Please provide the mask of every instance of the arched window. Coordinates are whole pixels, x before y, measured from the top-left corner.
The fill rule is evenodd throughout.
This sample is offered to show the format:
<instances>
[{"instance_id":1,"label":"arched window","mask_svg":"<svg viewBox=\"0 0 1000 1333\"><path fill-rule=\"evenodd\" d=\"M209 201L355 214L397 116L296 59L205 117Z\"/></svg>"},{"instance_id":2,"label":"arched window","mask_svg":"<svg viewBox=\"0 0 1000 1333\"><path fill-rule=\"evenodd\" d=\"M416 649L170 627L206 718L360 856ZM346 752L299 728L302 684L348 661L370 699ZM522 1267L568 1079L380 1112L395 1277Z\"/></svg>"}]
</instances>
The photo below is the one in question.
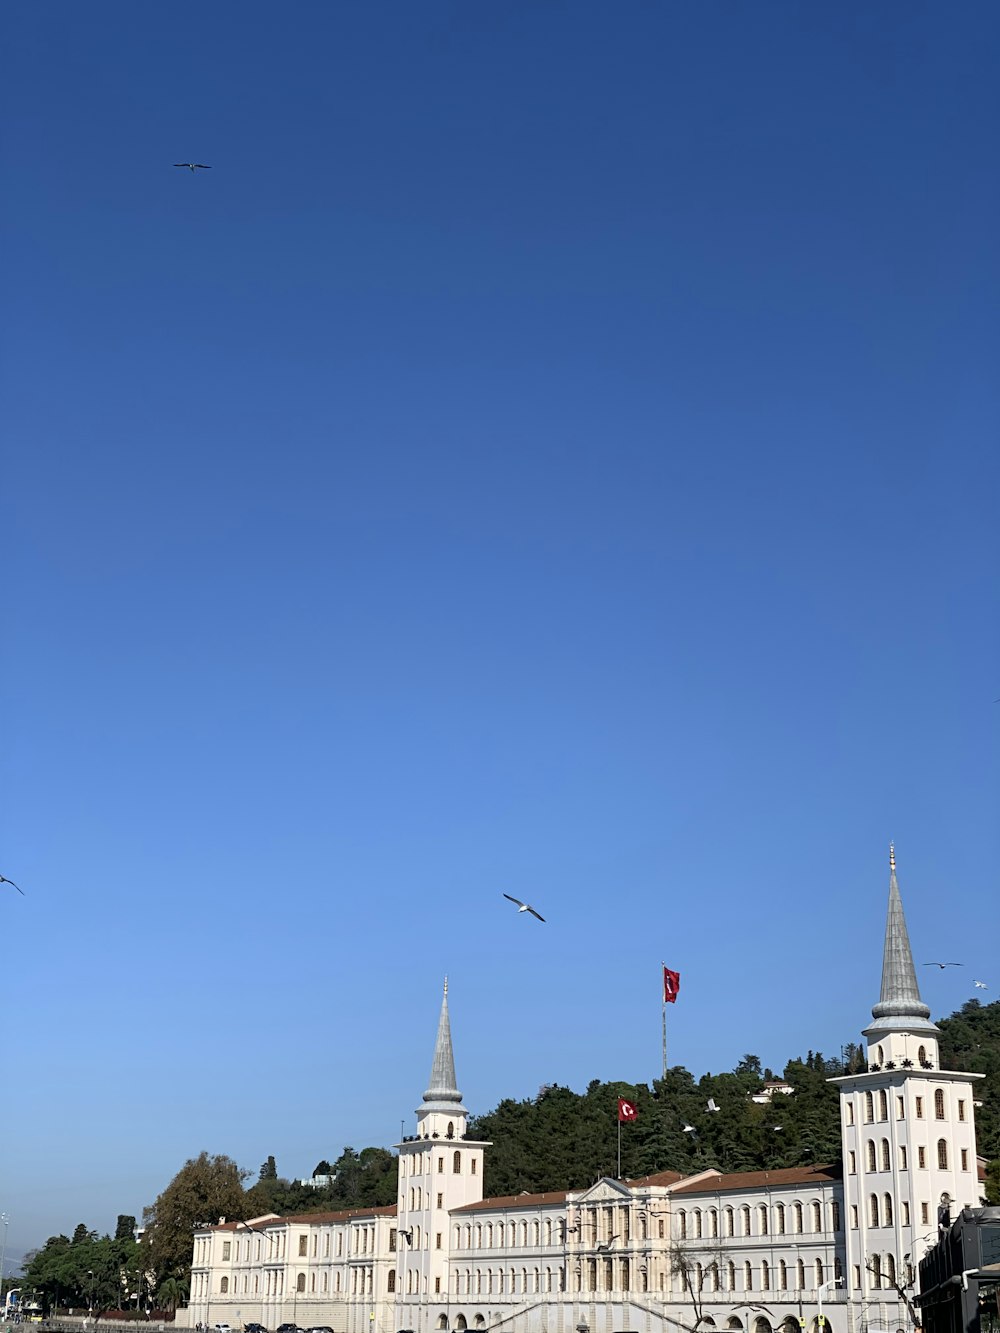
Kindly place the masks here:
<instances>
[{"instance_id":1,"label":"arched window","mask_svg":"<svg viewBox=\"0 0 1000 1333\"><path fill-rule=\"evenodd\" d=\"M736 1271L734 1262L730 1261L727 1266L727 1290L731 1292L736 1290Z\"/></svg>"},{"instance_id":2,"label":"arched window","mask_svg":"<svg viewBox=\"0 0 1000 1333\"><path fill-rule=\"evenodd\" d=\"M801 1202L796 1202L793 1207L794 1225L796 1234L801 1234L803 1231L803 1208Z\"/></svg>"},{"instance_id":3,"label":"arched window","mask_svg":"<svg viewBox=\"0 0 1000 1333\"><path fill-rule=\"evenodd\" d=\"M815 1262L815 1284L817 1289L824 1284L824 1265L822 1259L817 1258Z\"/></svg>"},{"instance_id":4,"label":"arched window","mask_svg":"<svg viewBox=\"0 0 1000 1333\"><path fill-rule=\"evenodd\" d=\"M797 1260L797 1274L796 1272L797 1285L796 1290L805 1290L805 1265L803 1259Z\"/></svg>"},{"instance_id":5,"label":"arched window","mask_svg":"<svg viewBox=\"0 0 1000 1333\"><path fill-rule=\"evenodd\" d=\"M701 1238L703 1233L702 1222L702 1216L700 1208L693 1211L693 1226L695 1238Z\"/></svg>"},{"instance_id":6,"label":"arched window","mask_svg":"<svg viewBox=\"0 0 1000 1333\"><path fill-rule=\"evenodd\" d=\"M768 1235L768 1212L766 1204L758 1206L758 1230L760 1235Z\"/></svg>"},{"instance_id":7,"label":"arched window","mask_svg":"<svg viewBox=\"0 0 1000 1333\"><path fill-rule=\"evenodd\" d=\"M220 1287L220 1292L223 1294L227 1294L229 1290L229 1278L225 1276L221 1278Z\"/></svg>"},{"instance_id":8,"label":"arched window","mask_svg":"<svg viewBox=\"0 0 1000 1333\"><path fill-rule=\"evenodd\" d=\"M871 1274L871 1284L873 1288L880 1289L882 1285L881 1264L881 1258L878 1254L872 1256L870 1263L869 1270Z\"/></svg>"},{"instance_id":9,"label":"arched window","mask_svg":"<svg viewBox=\"0 0 1000 1333\"><path fill-rule=\"evenodd\" d=\"M504 1244L504 1224L500 1222L496 1225L495 1236L495 1240L498 1247L502 1248ZM513 1243L513 1226L511 1237Z\"/></svg>"},{"instance_id":10,"label":"arched window","mask_svg":"<svg viewBox=\"0 0 1000 1333\"><path fill-rule=\"evenodd\" d=\"M387 1290L390 1294L395 1293L396 1287L396 1271L393 1269L389 1269L387 1276Z\"/></svg>"},{"instance_id":11,"label":"arched window","mask_svg":"<svg viewBox=\"0 0 1000 1333\"><path fill-rule=\"evenodd\" d=\"M935 1118L941 1120L945 1120L945 1109L944 1092L940 1088L935 1090L934 1097Z\"/></svg>"},{"instance_id":12,"label":"arched window","mask_svg":"<svg viewBox=\"0 0 1000 1333\"><path fill-rule=\"evenodd\" d=\"M943 1137L937 1141L937 1154L938 1168L944 1170L948 1170L948 1147L947 1142Z\"/></svg>"},{"instance_id":13,"label":"arched window","mask_svg":"<svg viewBox=\"0 0 1000 1333\"><path fill-rule=\"evenodd\" d=\"M918 1061L922 1066L927 1062L926 1047L922 1045L918 1049Z\"/></svg>"},{"instance_id":14,"label":"arched window","mask_svg":"<svg viewBox=\"0 0 1000 1333\"><path fill-rule=\"evenodd\" d=\"M870 1225L875 1228L879 1227L879 1207L877 1195L872 1194L869 1201L870 1209Z\"/></svg>"},{"instance_id":15,"label":"arched window","mask_svg":"<svg viewBox=\"0 0 1000 1333\"><path fill-rule=\"evenodd\" d=\"M883 1205L882 1218L884 1226L891 1226L893 1222L892 1197L890 1193L885 1193L883 1197Z\"/></svg>"},{"instance_id":16,"label":"arched window","mask_svg":"<svg viewBox=\"0 0 1000 1333\"><path fill-rule=\"evenodd\" d=\"M297 1275L296 1288L297 1293L304 1293L306 1289L306 1276L304 1272Z\"/></svg>"},{"instance_id":17,"label":"arched window","mask_svg":"<svg viewBox=\"0 0 1000 1333\"><path fill-rule=\"evenodd\" d=\"M712 1291L717 1292L720 1290L720 1276L718 1263L713 1261L709 1269L710 1282Z\"/></svg>"},{"instance_id":18,"label":"arched window","mask_svg":"<svg viewBox=\"0 0 1000 1333\"><path fill-rule=\"evenodd\" d=\"M762 1260L761 1265L761 1290L770 1290L770 1269L767 1260Z\"/></svg>"},{"instance_id":19,"label":"arched window","mask_svg":"<svg viewBox=\"0 0 1000 1333\"><path fill-rule=\"evenodd\" d=\"M753 1275L751 1263L748 1261L744 1263L744 1289L750 1292L753 1288Z\"/></svg>"},{"instance_id":20,"label":"arched window","mask_svg":"<svg viewBox=\"0 0 1000 1333\"><path fill-rule=\"evenodd\" d=\"M874 1101L872 1091L865 1091L865 1113L864 1118L866 1123L872 1122L874 1118Z\"/></svg>"},{"instance_id":21,"label":"arched window","mask_svg":"<svg viewBox=\"0 0 1000 1333\"><path fill-rule=\"evenodd\" d=\"M734 1211L732 1207L725 1208L725 1233L727 1237L733 1237L735 1233L734 1226Z\"/></svg>"},{"instance_id":22,"label":"arched window","mask_svg":"<svg viewBox=\"0 0 1000 1333\"><path fill-rule=\"evenodd\" d=\"M784 1204L778 1203L776 1210L776 1219L777 1233L781 1235L785 1234L786 1225L785 1208Z\"/></svg>"},{"instance_id":23,"label":"arched window","mask_svg":"<svg viewBox=\"0 0 1000 1333\"><path fill-rule=\"evenodd\" d=\"M779 1263L779 1285L781 1290L788 1290L788 1278L787 1265L786 1261L782 1259Z\"/></svg>"},{"instance_id":24,"label":"arched window","mask_svg":"<svg viewBox=\"0 0 1000 1333\"><path fill-rule=\"evenodd\" d=\"M884 1089L879 1091L879 1120L884 1121L888 1119L888 1111L887 1094Z\"/></svg>"},{"instance_id":25,"label":"arched window","mask_svg":"<svg viewBox=\"0 0 1000 1333\"><path fill-rule=\"evenodd\" d=\"M540 1242L540 1227L539 1223L536 1219L532 1224L532 1245L537 1246Z\"/></svg>"},{"instance_id":26,"label":"arched window","mask_svg":"<svg viewBox=\"0 0 1000 1333\"><path fill-rule=\"evenodd\" d=\"M877 1170L877 1162L876 1145L874 1140L868 1140L866 1144L867 1162L868 1171L873 1172Z\"/></svg>"},{"instance_id":27,"label":"arched window","mask_svg":"<svg viewBox=\"0 0 1000 1333\"><path fill-rule=\"evenodd\" d=\"M718 1238L719 1234L719 1224L718 1213L716 1209L712 1208L709 1213L709 1219L710 1223L709 1232L711 1238Z\"/></svg>"},{"instance_id":28,"label":"arched window","mask_svg":"<svg viewBox=\"0 0 1000 1333\"><path fill-rule=\"evenodd\" d=\"M447 1127L446 1136L451 1140L454 1136L454 1125L452 1121L449 1121Z\"/></svg>"},{"instance_id":29,"label":"arched window","mask_svg":"<svg viewBox=\"0 0 1000 1333\"><path fill-rule=\"evenodd\" d=\"M889 1140L884 1138L881 1142L881 1169L888 1172L891 1168L890 1149Z\"/></svg>"},{"instance_id":30,"label":"arched window","mask_svg":"<svg viewBox=\"0 0 1000 1333\"><path fill-rule=\"evenodd\" d=\"M461 1174L461 1155L460 1150L455 1150L453 1156L453 1174Z\"/></svg>"},{"instance_id":31,"label":"arched window","mask_svg":"<svg viewBox=\"0 0 1000 1333\"><path fill-rule=\"evenodd\" d=\"M678 1211L678 1221L679 1235L680 1239L687 1239L688 1232L687 1223L687 1215L685 1210Z\"/></svg>"},{"instance_id":32,"label":"arched window","mask_svg":"<svg viewBox=\"0 0 1000 1333\"><path fill-rule=\"evenodd\" d=\"M741 1209L742 1234L745 1236L751 1236L751 1212L749 1206L744 1205Z\"/></svg>"}]
</instances>

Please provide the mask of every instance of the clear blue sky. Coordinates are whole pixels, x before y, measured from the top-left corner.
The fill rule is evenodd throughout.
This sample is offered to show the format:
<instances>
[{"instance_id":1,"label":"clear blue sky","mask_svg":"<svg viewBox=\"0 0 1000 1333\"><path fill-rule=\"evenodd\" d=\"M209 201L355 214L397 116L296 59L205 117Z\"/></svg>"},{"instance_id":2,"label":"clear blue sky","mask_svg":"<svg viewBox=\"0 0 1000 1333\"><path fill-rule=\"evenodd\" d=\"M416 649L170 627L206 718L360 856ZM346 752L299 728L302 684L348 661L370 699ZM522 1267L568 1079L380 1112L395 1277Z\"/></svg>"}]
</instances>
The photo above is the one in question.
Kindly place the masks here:
<instances>
[{"instance_id":1,"label":"clear blue sky","mask_svg":"<svg viewBox=\"0 0 1000 1333\"><path fill-rule=\"evenodd\" d=\"M856 1038L877 995L891 836L917 958L961 958L965 970L920 973L936 1015L965 1001L975 975L1000 990L996 958L1000 640L998 629L998 9L995 4L564 4L40 4L23 0L3 9L3 776L1 870L29 892L0 898L5 964L0 1208L11 1214L9 1253L83 1221L102 1230L149 1203L191 1154L224 1151L254 1171L270 1152L289 1176L350 1144L393 1143L426 1086L443 974L449 973L459 1082L473 1111L551 1083L651 1079L659 1068L659 961L683 972L669 1055L698 1072L730 1068L749 1050L770 1064ZM516 917L502 890L537 903L547 924Z\"/></svg>"}]
</instances>

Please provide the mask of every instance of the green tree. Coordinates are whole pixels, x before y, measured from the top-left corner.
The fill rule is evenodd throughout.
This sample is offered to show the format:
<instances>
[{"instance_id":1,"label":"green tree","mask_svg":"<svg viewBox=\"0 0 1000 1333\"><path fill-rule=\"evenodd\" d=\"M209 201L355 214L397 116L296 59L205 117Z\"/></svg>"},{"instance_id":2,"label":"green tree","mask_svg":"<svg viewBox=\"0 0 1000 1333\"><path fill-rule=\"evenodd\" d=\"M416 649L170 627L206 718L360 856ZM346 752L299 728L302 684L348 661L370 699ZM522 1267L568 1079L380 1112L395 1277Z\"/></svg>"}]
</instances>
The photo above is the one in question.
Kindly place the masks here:
<instances>
[{"instance_id":1,"label":"green tree","mask_svg":"<svg viewBox=\"0 0 1000 1333\"><path fill-rule=\"evenodd\" d=\"M261 1165L259 1173L259 1182L278 1178L275 1156L269 1155L265 1162Z\"/></svg>"},{"instance_id":2,"label":"green tree","mask_svg":"<svg viewBox=\"0 0 1000 1333\"><path fill-rule=\"evenodd\" d=\"M222 1217L231 1220L245 1220L249 1215L248 1194L244 1192L242 1182L246 1175L230 1157L202 1152L197 1158L189 1159L154 1203L143 1212L145 1230L142 1242L144 1262L160 1283L170 1276L185 1281L190 1269L193 1232L197 1224L216 1223Z\"/></svg>"},{"instance_id":3,"label":"green tree","mask_svg":"<svg viewBox=\"0 0 1000 1333\"><path fill-rule=\"evenodd\" d=\"M134 1235L136 1227L136 1218L131 1215L118 1215L114 1239L118 1241L134 1239Z\"/></svg>"},{"instance_id":4,"label":"green tree","mask_svg":"<svg viewBox=\"0 0 1000 1333\"><path fill-rule=\"evenodd\" d=\"M156 1293L156 1299L159 1309L167 1311L171 1313L175 1312L179 1304L186 1298L188 1290L188 1284L175 1277L168 1277L160 1285Z\"/></svg>"}]
</instances>

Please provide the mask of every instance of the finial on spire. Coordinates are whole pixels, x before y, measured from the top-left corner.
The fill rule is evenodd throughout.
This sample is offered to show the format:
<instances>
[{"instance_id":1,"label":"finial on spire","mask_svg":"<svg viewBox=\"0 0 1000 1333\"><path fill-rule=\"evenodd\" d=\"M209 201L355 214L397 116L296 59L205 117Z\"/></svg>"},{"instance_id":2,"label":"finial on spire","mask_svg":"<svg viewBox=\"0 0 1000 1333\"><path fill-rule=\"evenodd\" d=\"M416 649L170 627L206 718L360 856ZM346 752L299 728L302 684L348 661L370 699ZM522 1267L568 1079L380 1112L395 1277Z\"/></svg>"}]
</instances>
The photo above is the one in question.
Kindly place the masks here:
<instances>
[{"instance_id":1,"label":"finial on spire","mask_svg":"<svg viewBox=\"0 0 1000 1333\"><path fill-rule=\"evenodd\" d=\"M444 995L447 996L448 992L448 979L447 974L444 979Z\"/></svg>"},{"instance_id":2,"label":"finial on spire","mask_svg":"<svg viewBox=\"0 0 1000 1333\"><path fill-rule=\"evenodd\" d=\"M896 874L894 844L890 841L890 877L880 997L872 1012L875 1023L864 1031L869 1036L885 1031L938 1032L929 1020L930 1010L921 1000Z\"/></svg>"},{"instance_id":3,"label":"finial on spire","mask_svg":"<svg viewBox=\"0 0 1000 1333\"><path fill-rule=\"evenodd\" d=\"M894 843L890 840L889 856L890 870L893 874L896 868L895 864Z\"/></svg>"}]
</instances>

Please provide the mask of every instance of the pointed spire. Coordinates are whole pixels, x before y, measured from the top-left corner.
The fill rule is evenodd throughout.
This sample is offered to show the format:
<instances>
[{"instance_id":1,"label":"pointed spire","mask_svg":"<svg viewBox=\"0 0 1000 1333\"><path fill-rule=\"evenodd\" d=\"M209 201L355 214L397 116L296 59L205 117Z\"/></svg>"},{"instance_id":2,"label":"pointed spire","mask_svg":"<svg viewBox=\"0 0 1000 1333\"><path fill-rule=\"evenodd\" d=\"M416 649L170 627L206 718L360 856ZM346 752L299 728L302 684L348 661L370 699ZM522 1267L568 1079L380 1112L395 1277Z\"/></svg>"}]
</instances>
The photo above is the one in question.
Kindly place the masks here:
<instances>
[{"instance_id":1,"label":"pointed spire","mask_svg":"<svg viewBox=\"0 0 1000 1333\"><path fill-rule=\"evenodd\" d=\"M896 874L894 845L890 842L890 884L883 957L880 1000L872 1009L876 1029L884 1030L904 1028L937 1031L936 1026L929 1022L930 1009L921 999Z\"/></svg>"},{"instance_id":2,"label":"pointed spire","mask_svg":"<svg viewBox=\"0 0 1000 1333\"><path fill-rule=\"evenodd\" d=\"M423 1096L425 1107L430 1104L443 1103L447 1107L458 1109L461 1104L461 1094L457 1088L448 1007L448 980L445 976L443 994L429 1086Z\"/></svg>"}]
</instances>

